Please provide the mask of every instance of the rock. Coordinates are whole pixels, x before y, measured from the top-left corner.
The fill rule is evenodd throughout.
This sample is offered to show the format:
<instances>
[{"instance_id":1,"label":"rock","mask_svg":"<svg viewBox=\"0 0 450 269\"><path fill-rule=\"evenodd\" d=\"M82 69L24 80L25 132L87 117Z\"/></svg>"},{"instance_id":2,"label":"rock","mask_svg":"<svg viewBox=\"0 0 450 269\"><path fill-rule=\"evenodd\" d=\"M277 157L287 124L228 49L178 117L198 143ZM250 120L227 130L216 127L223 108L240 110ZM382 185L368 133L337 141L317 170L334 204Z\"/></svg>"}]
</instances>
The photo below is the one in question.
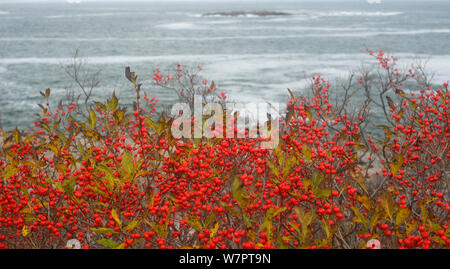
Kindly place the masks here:
<instances>
[{"instance_id":1,"label":"rock","mask_svg":"<svg viewBox=\"0 0 450 269\"><path fill-rule=\"evenodd\" d=\"M257 16L286 16L293 15L290 13L269 10L249 11L245 11L239 10L237 11L227 11L219 12L205 13L201 15L204 16L246 16L250 15Z\"/></svg>"}]
</instances>

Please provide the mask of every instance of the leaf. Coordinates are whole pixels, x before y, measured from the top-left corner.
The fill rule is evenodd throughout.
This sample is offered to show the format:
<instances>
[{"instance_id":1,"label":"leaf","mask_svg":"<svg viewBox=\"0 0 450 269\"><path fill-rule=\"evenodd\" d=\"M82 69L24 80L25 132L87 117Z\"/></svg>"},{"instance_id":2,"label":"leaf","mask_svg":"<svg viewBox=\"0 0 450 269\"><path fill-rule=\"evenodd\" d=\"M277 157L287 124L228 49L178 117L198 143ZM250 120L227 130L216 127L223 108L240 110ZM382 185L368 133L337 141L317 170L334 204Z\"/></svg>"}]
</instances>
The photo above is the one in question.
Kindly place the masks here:
<instances>
[{"instance_id":1,"label":"leaf","mask_svg":"<svg viewBox=\"0 0 450 269\"><path fill-rule=\"evenodd\" d=\"M280 167L275 164L269 161L268 160L267 164L269 168L271 173L277 177L279 177L279 172L278 167Z\"/></svg>"},{"instance_id":2,"label":"leaf","mask_svg":"<svg viewBox=\"0 0 450 269\"><path fill-rule=\"evenodd\" d=\"M237 200L238 203L241 208L246 208L247 203L247 199L244 198L243 184L242 183L238 177L235 177L235 178L232 184L232 192L233 198Z\"/></svg>"},{"instance_id":3,"label":"leaf","mask_svg":"<svg viewBox=\"0 0 450 269\"><path fill-rule=\"evenodd\" d=\"M118 109L113 112L113 115L116 122L117 123L121 123L123 121L125 114L125 113L122 109Z\"/></svg>"},{"instance_id":4,"label":"leaf","mask_svg":"<svg viewBox=\"0 0 450 269\"><path fill-rule=\"evenodd\" d=\"M97 120L97 118L96 114L92 108L90 110L90 126L93 130L95 128Z\"/></svg>"},{"instance_id":5,"label":"leaf","mask_svg":"<svg viewBox=\"0 0 450 269\"><path fill-rule=\"evenodd\" d=\"M403 155L400 154L396 156L394 162L390 164L391 170L391 171L393 174L395 176L403 164L404 159Z\"/></svg>"},{"instance_id":6,"label":"leaf","mask_svg":"<svg viewBox=\"0 0 450 269\"><path fill-rule=\"evenodd\" d=\"M139 223L139 221L138 220L134 220L130 222L124 229L124 230L128 232L134 230Z\"/></svg>"},{"instance_id":7,"label":"leaf","mask_svg":"<svg viewBox=\"0 0 450 269\"><path fill-rule=\"evenodd\" d=\"M122 224L122 223L120 219L116 210L114 209L111 210L111 215L113 218L117 223L117 225L118 223L121 228Z\"/></svg>"},{"instance_id":8,"label":"leaf","mask_svg":"<svg viewBox=\"0 0 450 269\"><path fill-rule=\"evenodd\" d=\"M406 225L406 234L409 235L411 234L414 229L418 226L418 223L416 222L413 223L409 222Z\"/></svg>"},{"instance_id":9,"label":"leaf","mask_svg":"<svg viewBox=\"0 0 450 269\"><path fill-rule=\"evenodd\" d=\"M398 96L399 95L404 98L406 97L406 95L404 91L400 89L396 89L395 92Z\"/></svg>"},{"instance_id":10,"label":"leaf","mask_svg":"<svg viewBox=\"0 0 450 269\"><path fill-rule=\"evenodd\" d=\"M74 177L72 178L64 181L62 186L66 194L71 195L73 194L74 189L76 181L76 177Z\"/></svg>"},{"instance_id":11,"label":"leaf","mask_svg":"<svg viewBox=\"0 0 450 269\"><path fill-rule=\"evenodd\" d=\"M330 239L332 234L331 233L331 228L327 220L323 219L322 220L322 226L328 239Z\"/></svg>"},{"instance_id":12,"label":"leaf","mask_svg":"<svg viewBox=\"0 0 450 269\"><path fill-rule=\"evenodd\" d=\"M282 207L280 208L276 211L273 213L272 218L275 217L286 210L288 208L286 207Z\"/></svg>"},{"instance_id":13,"label":"leaf","mask_svg":"<svg viewBox=\"0 0 450 269\"><path fill-rule=\"evenodd\" d=\"M311 150L308 145L304 144L302 146L302 150L303 154L307 161L308 163L311 160L312 156Z\"/></svg>"},{"instance_id":14,"label":"leaf","mask_svg":"<svg viewBox=\"0 0 450 269\"><path fill-rule=\"evenodd\" d=\"M286 159L285 160L283 165L284 165L282 172L283 176L286 177L290 174L291 171L293 166L297 163L297 160L294 154L290 158Z\"/></svg>"},{"instance_id":15,"label":"leaf","mask_svg":"<svg viewBox=\"0 0 450 269\"><path fill-rule=\"evenodd\" d=\"M121 244L113 248L116 249L124 249L124 243L121 243Z\"/></svg>"},{"instance_id":16,"label":"leaf","mask_svg":"<svg viewBox=\"0 0 450 269\"><path fill-rule=\"evenodd\" d=\"M154 130L156 131L157 128L155 123L149 118L146 117L145 120L148 126Z\"/></svg>"},{"instance_id":17,"label":"leaf","mask_svg":"<svg viewBox=\"0 0 450 269\"><path fill-rule=\"evenodd\" d=\"M351 173L351 174L353 178L368 195L369 193L366 187L365 188L364 180L361 176L357 176L352 170Z\"/></svg>"},{"instance_id":18,"label":"leaf","mask_svg":"<svg viewBox=\"0 0 450 269\"><path fill-rule=\"evenodd\" d=\"M426 223L428 219L428 212L423 203L421 203L420 206L421 212L423 219L424 223Z\"/></svg>"},{"instance_id":19,"label":"leaf","mask_svg":"<svg viewBox=\"0 0 450 269\"><path fill-rule=\"evenodd\" d=\"M401 207L400 208L396 216L396 222L395 220L396 225L400 225L401 224L408 219L411 214L411 210L409 208Z\"/></svg>"},{"instance_id":20,"label":"leaf","mask_svg":"<svg viewBox=\"0 0 450 269\"><path fill-rule=\"evenodd\" d=\"M110 110L113 111L117 108L118 104L118 100L115 94L115 92L113 92L111 100L110 99L108 103L107 103Z\"/></svg>"},{"instance_id":21,"label":"leaf","mask_svg":"<svg viewBox=\"0 0 450 269\"><path fill-rule=\"evenodd\" d=\"M90 228L91 231L95 233L105 234L106 235L112 233L110 234L115 234L118 233L113 230L114 229L108 228Z\"/></svg>"},{"instance_id":22,"label":"leaf","mask_svg":"<svg viewBox=\"0 0 450 269\"><path fill-rule=\"evenodd\" d=\"M272 226L273 224L271 219L268 219L266 218L262 225L260 227L259 231L263 231L261 230L265 229L267 235L267 239L270 244L272 242L273 234L273 230Z\"/></svg>"},{"instance_id":23,"label":"leaf","mask_svg":"<svg viewBox=\"0 0 450 269\"><path fill-rule=\"evenodd\" d=\"M45 98L49 99L48 98L50 97L51 91L48 87L45 91Z\"/></svg>"},{"instance_id":24,"label":"leaf","mask_svg":"<svg viewBox=\"0 0 450 269\"><path fill-rule=\"evenodd\" d=\"M197 217L191 215L186 219L185 219L190 226L199 232L201 232L203 229L203 227L201 223L197 218Z\"/></svg>"},{"instance_id":25,"label":"leaf","mask_svg":"<svg viewBox=\"0 0 450 269\"><path fill-rule=\"evenodd\" d=\"M103 238L105 239L101 239L97 241L97 242L106 247L112 248L113 249L119 246L121 244L117 242L110 239Z\"/></svg>"},{"instance_id":26,"label":"leaf","mask_svg":"<svg viewBox=\"0 0 450 269\"><path fill-rule=\"evenodd\" d=\"M15 175L19 170L15 167L11 166L13 165L9 165L6 167L6 171L3 175L2 173L2 178L7 179Z\"/></svg>"},{"instance_id":27,"label":"leaf","mask_svg":"<svg viewBox=\"0 0 450 269\"><path fill-rule=\"evenodd\" d=\"M368 231L369 227L369 224L367 219L362 215L358 209L352 206L351 208L354 213L356 217L356 221L362 223Z\"/></svg>"},{"instance_id":28,"label":"leaf","mask_svg":"<svg viewBox=\"0 0 450 269\"><path fill-rule=\"evenodd\" d=\"M331 194L331 189L315 189L313 192L313 194L317 197L323 197L325 198L330 196Z\"/></svg>"},{"instance_id":29,"label":"leaf","mask_svg":"<svg viewBox=\"0 0 450 269\"><path fill-rule=\"evenodd\" d=\"M395 111L396 107L392 99L388 96L386 96L387 101L389 106L393 111L394 109Z\"/></svg>"},{"instance_id":30,"label":"leaf","mask_svg":"<svg viewBox=\"0 0 450 269\"><path fill-rule=\"evenodd\" d=\"M129 152L125 152L122 157L122 166L125 170L127 172L127 176L129 176L133 173L134 169L134 166L132 157L130 153Z\"/></svg>"},{"instance_id":31,"label":"leaf","mask_svg":"<svg viewBox=\"0 0 450 269\"><path fill-rule=\"evenodd\" d=\"M372 201L368 196L364 195L357 195L357 200L368 210L370 210L371 209Z\"/></svg>"},{"instance_id":32,"label":"leaf","mask_svg":"<svg viewBox=\"0 0 450 269\"><path fill-rule=\"evenodd\" d=\"M309 120L312 125L313 120L311 111L309 107L305 107L305 113L306 113Z\"/></svg>"},{"instance_id":33,"label":"leaf","mask_svg":"<svg viewBox=\"0 0 450 269\"><path fill-rule=\"evenodd\" d=\"M210 234L210 238L213 238L216 234L220 226L219 220L215 225L213 229L212 227Z\"/></svg>"},{"instance_id":34,"label":"leaf","mask_svg":"<svg viewBox=\"0 0 450 269\"><path fill-rule=\"evenodd\" d=\"M380 200L381 200L381 204L384 210L388 216L391 222L393 221L393 215L394 211L392 203L392 199L391 195L387 193L383 193Z\"/></svg>"},{"instance_id":35,"label":"leaf","mask_svg":"<svg viewBox=\"0 0 450 269\"><path fill-rule=\"evenodd\" d=\"M216 216L216 212L214 212L207 216L204 222L205 226L204 224L205 227L209 227L209 226L215 218Z\"/></svg>"},{"instance_id":36,"label":"leaf","mask_svg":"<svg viewBox=\"0 0 450 269\"><path fill-rule=\"evenodd\" d=\"M379 219L380 215L380 211L377 210L372 216L370 220L369 227L370 225L370 231L372 231Z\"/></svg>"},{"instance_id":37,"label":"leaf","mask_svg":"<svg viewBox=\"0 0 450 269\"><path fill-rule=\"evenodd\" d=\"M25 224L22 229L22 236L25 237L29 235L30 231L30 230Z\"/></svg>"},{"instance_id":38,"label":"leaf","mask_svg":"<svg viewBox=\"0 0 450 269\"><path fill-rule=\"evenodd\" d=\"M304 239L306 238L309 232L309 226L312 222L314 217L314 213L312 211L306 212L302 209L298 207L297 207L294 209L296 213L301 224L302 233L301 233Z\"/></svg>"}]
</instances>

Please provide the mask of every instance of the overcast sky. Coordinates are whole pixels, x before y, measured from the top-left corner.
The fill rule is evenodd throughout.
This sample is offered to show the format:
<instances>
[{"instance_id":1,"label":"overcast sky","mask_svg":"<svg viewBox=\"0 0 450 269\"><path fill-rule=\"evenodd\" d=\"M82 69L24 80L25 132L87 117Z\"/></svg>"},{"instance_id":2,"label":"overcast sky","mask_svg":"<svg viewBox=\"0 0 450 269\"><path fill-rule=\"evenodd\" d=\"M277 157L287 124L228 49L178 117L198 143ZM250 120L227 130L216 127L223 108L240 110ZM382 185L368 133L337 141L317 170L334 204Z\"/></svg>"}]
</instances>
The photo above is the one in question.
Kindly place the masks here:
<instances>
[{"instance_id":1,"label":"overcast sky","mask_svg":"<svg viewBox=\"0 0 450 269\"><path fill-rule=\"evenodd\" d=\"M327 2L364 2L368 0L81 0L81 2L203 2L214 2L218 1L223 2L237 2L235 1L243 2L241 1L248 2L271 2L275 1L282 2L314 2L318 1ZM64 3L68 0L0 0L0 4L5 3L29 2L31 3L40 2L57 2ZM385 3L401 1L406 2L404 1L413 2L429 2L430 0L383 0L381 1ZM444 2L450 0L431 0L431 1L435 1L439 2L440 1Z\"/></svg>"},{"instance_id":2,"label":"overcast sky","mask_svg":"<svg viewBox=\"0 0 450 269\"><path fill-rule=\"evenodd\" d=\"M366 0L81 0L81 2L129 2L133 1L146 2L165 2L170 1L174 2L179 1L189 2L206 1L212 2L219 1L223 2L244 1L248 1L252 2L265 1L265 2L270 1L283 1L288 2L303 1L333 1L356 2L361 2ZM9 3L20 2L67 2L67 0L0 0L0 3L9 2ZM382 0L382 2L407 1L430 1L428 0ZM449 1L447 0L439 0L442 1Z\"/></svg>"}]
</instances>

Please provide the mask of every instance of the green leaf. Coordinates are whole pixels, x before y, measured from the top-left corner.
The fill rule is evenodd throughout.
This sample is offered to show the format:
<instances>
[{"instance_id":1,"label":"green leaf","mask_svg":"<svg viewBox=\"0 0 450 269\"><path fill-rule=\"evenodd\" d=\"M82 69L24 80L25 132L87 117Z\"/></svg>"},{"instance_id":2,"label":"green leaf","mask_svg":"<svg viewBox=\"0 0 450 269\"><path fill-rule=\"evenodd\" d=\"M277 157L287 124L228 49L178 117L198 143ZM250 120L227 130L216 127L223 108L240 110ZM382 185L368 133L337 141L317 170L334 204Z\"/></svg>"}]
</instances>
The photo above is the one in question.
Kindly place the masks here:
<instances>
[{"instance_id":1,"label":"green leaf","mask_svg":"<svg viewBox=\"0 0 450 269\"><path fill-rule=\"evenodd\" d=\"M74 189L76 181L76 177L74 177L72 178L64 181L62 186L66 194L71 195L73 194Z\"/></svg>"},{"instance_id":2,"label":"green leaf","mask_svg":"<svg viewBox=\"0 0 450 269\"><path fill-rule=\"evenodd\" d=\"M133 174L134 170L134 166L133 159L130 153L126 151L122 157L122 166L127 173L127 176L129 176Z\"/></svg>"},{"instance_id":3,"label":"green leaf","mask_svg":"<svg viewBox=\"0 0 450 269\"><path fill-rule=\"evenodd\" d=\"M106 247L113 248L115 248L119 246L121 244L117 242L110 239L103 238L105 239L101 239L97 241L97 242Z\"/></svg>"},{"instance_id":4,"label":"green leaf","mask_svg":"<svg viewBox=\"0 0 450 269\"><path fill-rule=\"evenodd\" d=\"M130 222L124 229L124 230L128 232L134 230L139 223L139 221L138 220L134 220Z\"/></svg>"},{"instance_id":5,"label":"green leaf","mask_svg":"<svg viewBox=\"0 0 450 269\"><path fill-rule=\"evenodd\" d=\"M106 234L104 235L109 234L114 234L118 233L113 230L114 229L108 228L90 228L91 231L95 233Z\"/></svg>"},{"instance_id":6,"label":"green leaf","mask_svg":"<svg viewBox=\"0 0 450 269\"><path fill-rule=\"evenodd\" d=\"M288 208L286 207L282 207L280 208L276 211L274 212L272 218L275 217L286 210Z\"/></svg>"}]
</instances>

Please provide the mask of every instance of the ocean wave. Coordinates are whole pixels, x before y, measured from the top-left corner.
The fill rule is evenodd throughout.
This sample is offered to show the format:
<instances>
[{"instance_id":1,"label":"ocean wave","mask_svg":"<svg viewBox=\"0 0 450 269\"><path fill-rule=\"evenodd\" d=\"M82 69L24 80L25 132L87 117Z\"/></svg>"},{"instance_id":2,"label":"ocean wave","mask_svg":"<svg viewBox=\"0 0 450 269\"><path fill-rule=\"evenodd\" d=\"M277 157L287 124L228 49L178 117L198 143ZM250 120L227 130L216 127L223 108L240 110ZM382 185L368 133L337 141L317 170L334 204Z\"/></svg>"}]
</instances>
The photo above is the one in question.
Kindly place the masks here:
<instances>
[{"instance_id":1,"label":"ocean wave","mask_svg":"<svg viewBox=\"0 0 450 269\"><path fill-rule=\"evenodd\" d=\"M197 25L192 23L184 22L180 22L176 23L173 23L156 25L155 27L158 28L163 28L173 30L181 30L190 29L188 30L197 29L202 29L203 27Z\"/></svg>"},{"instance_id":2,"label":"ocean wave","mask_svg":"<svg viewBox=\"0 0 450 269\"><path fill-rule=\"evenodd\" d=\"M0 66L0 73L6 73L7 72L7 68L6 67Z\"/></svg>"},{"instance_id":3,"label":"ocean wave","mask_svg":"<svg viewBox=\"0 0 450 269\"><path fill-rule=\"evenodd\" d=\"M307 66L311 71L313 66L327 68L330 72L337 66L358 66L362 61L373 60L364 53L348 54L326 54L296 53L281 53L277 54L226 54L180 55L128 56L125 55L86 57L88 64L120 64L141 62L174 63L182 62L193 63L206 63L210 68L204 67L206 72L216 70L218 74L222 73L226 77L231 74L238 77L245 76L250 73L258 73L265 70L289 69L290 70L297 66ZM450 61L450 55L430 55L422 54L392 53L402 61L407 62L416 59L427 59L430 67L436 66L450 76L450 72L448 64ZM26 58L0 58L0 65L31 64L58 64L71 62L73 58L47 58L30 57Z\"/></svg>"},{"instance_id":4,"label":"ocean wave","mask_svg":"<svg viewBox=\"0 0 450 269\"><path fill-rule=\"evenodd\" d=\"M337 11L323 12L303 11L298 12L292 12L290 16L286 16L281 18L273 18L273 16L260 16L256 14L248 14L236 16L234 17L253 18L262 18L264 17L268 19L265 21L285 21L293 19L318 18L319 17L343 17L352 16L350 17L356 16L360 17L361 16L365 17L392 16L396 16L404 14L404 12L398 11L387 12L377 11L372 12L358 11ZM208 15L196 14L187 14L188 16L197 18L204 17L209 18L214 17L218 18L227 17L231 17L227 15L215 14Z\"/></svg>"},{"instance_id":5,"label":"ocean wave","mask_svg":"<svg viewBox=\"0 0 450 269\"><path fill-rule=\"evenodd\" d=\"M230 17L229 15L213 14L209 15L195 14L196 15L192 15L192 17L197 17L214 18L228 18ZM232 17L241 18L256 18L265 17L260 15L254 14L244 14L240 15L232 16Z\"/></svg>"},{"instance_id":6,"label":"ocean wave","mask_svg":"<svg viewBox=\"0 0 450 269\"><path fill-rule=\"evenodd\" d=\"M67 38L41 37L0 37L0 41L11 42L21 42L25 41L30 42L108 42L114 42L145 41L211 41L234 40L255 40L278 39L291 39L315 37L320 38L334 37L343 38L366 37L370 37L388 35L411 35L434 34L450 34L450 29L437 29L397 30L393 29L389 31L368 31L369 28L351 28L303 27L276 27L275 29L279 31L304 31L307 33L299 34L271 35L261 35L217 36L211 36L191 37L187 36L183 37L135 37L116 37L79 38L75 37ZM178 29L189 29L187 25L174 25L171 27L181 27ZM260 28L251 28L255 30ZM347 31L351 31L353 29L353 32L345 32ZM316 32L324 32L322 33L314 33Z\"/></svg>"},{"instance_id":7,"label":"ocean wave","mask_svg":"<svg viewBox=\"0 0 450 269\"><path fill-rule=\"evenodd\" d=\"M11 14L7 11L0 11L0 15L6 15Z\"/></svg>"},{"instance_id":8,"label":"ocean wave","mask_svg":"<svg viewBox=\"0 0 450 269\"><path fill-rule=\"evenodd\" d=\"M334 11L330 12L326 12L308 13L305 14L309 15L314 15L322 17L341 17L352 16L350 17L357 16L369 17L388 16L396 16L404 14L404 12L383 12L379 11L375 12L352 11Z\"/></svg>"},{"instance_id":9,"label":"ocean wave","mask_svg":"<svg viewBox=\"0 0 450 269\"><path fill-rule=\"evenodd\" d=\"M73 18L76 17L102 17L117 16L124 15L128 13L122 13L116 12L114 13L93 13L83 14L65 15L54 15L44 16L44 18L51 19Z\"/></svg>"},{"instance_id":10,"label":"ocean wave","mask_svg":"<svg viewBox=\"0 0 450 269\"><path fill-rule=\"evenodd\" d=\"M213 21L210 21L202 22L206 24L211 24L215 25L220 24L235 24L243 22L240 20L217 20Z\"/></svg>"}]
</instances>

